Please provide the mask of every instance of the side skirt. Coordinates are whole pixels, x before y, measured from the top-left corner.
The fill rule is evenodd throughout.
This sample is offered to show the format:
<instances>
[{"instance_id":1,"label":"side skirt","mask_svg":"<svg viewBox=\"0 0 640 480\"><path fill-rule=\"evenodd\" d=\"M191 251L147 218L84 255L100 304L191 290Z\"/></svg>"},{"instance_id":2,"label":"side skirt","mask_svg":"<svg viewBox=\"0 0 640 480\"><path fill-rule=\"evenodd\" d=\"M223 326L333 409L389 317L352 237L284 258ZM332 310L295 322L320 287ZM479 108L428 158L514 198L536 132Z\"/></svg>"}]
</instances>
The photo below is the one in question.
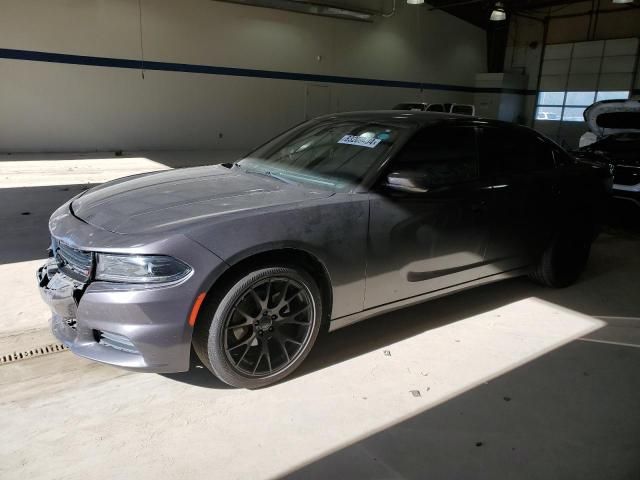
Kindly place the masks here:
<instances>
[{"instance_id":1,"label":"side skirt","mask_svg":"<svg viewBox=\"0 0 640 480\"><path fill-rule=\"evenodd\" d=\"M379 315L434 299L482 285L510 278L521 276L529 273L529 266L516 269L485 277L427 293L390 303L371 308L366 310L334 319L330 322L329 331L331 332L366 319Z\"/></svg>"}]
</instances>

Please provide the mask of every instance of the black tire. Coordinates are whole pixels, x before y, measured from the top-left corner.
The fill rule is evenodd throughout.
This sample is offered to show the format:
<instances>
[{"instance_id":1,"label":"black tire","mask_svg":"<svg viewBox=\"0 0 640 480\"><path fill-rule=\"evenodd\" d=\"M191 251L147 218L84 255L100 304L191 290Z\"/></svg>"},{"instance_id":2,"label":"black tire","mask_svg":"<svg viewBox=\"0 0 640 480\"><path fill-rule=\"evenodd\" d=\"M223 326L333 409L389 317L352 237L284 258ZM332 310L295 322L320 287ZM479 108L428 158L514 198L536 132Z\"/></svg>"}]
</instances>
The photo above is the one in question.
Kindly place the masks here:
<instances>
[{"instance_id":1,"label":"black tire","mask_svg":"<svg viewBox=\"0 0 640 480\"><path fill-rule=\"evenodd\" d=\"M568 225L556 234L541 256L539 262L528 276L533 280L543 285L554 288L564 288L574 283L580 277L586 266L590 252L593 235L593 229L588 223Z\"/></svg>"},{"instance_id":2,"label":"black tire","mask_svg":"<svg viewBox=\"0 0 640 480\"><path fill-rule=\"evenodd\" d=\"M250 271L240 272L227 283L227 288L210 299L202 310L197 321L193 339L194 350L204 365L221 380L234 387L251 389L264 387L277 382L289 375L301 364L309 353L319 334L323 317L321 292L313 278L304 269L288 266L269 266ZM283 290L279 295L270 291L276 286ZM257 363L253 372L248 366L250 360ZM291 303L296 303L297 312L291 312ZM292 296L292 301L283 304L286 300L285 296ZM276 358L284 363L276 368ZM266 300L266 305L259 305ZM293 294L287 293L288 288Z\"/></svg>"}]
</instances>

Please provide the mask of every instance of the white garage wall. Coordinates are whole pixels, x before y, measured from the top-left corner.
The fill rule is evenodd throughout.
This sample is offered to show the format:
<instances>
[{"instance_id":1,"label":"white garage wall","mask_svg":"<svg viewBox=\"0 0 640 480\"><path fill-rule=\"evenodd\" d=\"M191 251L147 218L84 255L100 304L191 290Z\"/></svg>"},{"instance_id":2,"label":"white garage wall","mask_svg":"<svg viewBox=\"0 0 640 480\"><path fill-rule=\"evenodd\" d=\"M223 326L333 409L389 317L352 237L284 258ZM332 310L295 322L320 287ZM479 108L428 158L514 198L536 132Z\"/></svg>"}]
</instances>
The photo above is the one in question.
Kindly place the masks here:
<instances>
[{"instance_id":1,"label":"white garage wall","mask_svg":"<svg viewBox=\"0 0 640 480\"><path fill-rule=\"evenodd\" d=\"M144 59L150 61L437 84L438 89L405 88L327 83L329 90L327 110L340 111L388 107L405 100L472 102L474 75L485 70L485 32L443 12L398 3L398 13L390 19L379 18L373 23L362 23L204 0L142 0ZM307 86L318 82L147 70L143 80L140 70L56 63L0 58L0 151L71 151L152 149L249 148L290 126L304 120ZM118 59L140 60L140 36L137 0L3 0L0 21L0 48L7 52L22 50ZM467 91L447 90L448 86L469 87ZM311 99L317 111L318 99Z\"/></svg>"}]
</instances>

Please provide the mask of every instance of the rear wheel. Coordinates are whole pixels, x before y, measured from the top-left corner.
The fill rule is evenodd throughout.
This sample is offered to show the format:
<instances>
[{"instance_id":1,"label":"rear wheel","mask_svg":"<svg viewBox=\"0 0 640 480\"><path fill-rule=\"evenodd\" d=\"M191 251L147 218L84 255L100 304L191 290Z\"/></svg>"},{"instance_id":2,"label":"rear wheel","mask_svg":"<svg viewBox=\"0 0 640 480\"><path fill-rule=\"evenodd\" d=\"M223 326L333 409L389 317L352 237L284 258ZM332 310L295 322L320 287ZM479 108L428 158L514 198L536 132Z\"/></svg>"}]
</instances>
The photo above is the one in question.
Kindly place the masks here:
<instances>
[{"instance_id":1,"label":"rear wheel","mask_svg":"<svg viewBox=\"0 0 640 480\"><path fill-rule=\"evenodd\" d=\"M578 225L574 224L565 227L557 233L543 253L536 267L530 276L534 281L550 287L561 288L571 285L580 277L587 263L593 238L593 229L587 224Z\"/></svg>"},{"instance_id":2,"label":"rear wheel","mask_svg":"<svg viewBox=\"0 0 640 480\"><path fill-rule=\"evenodd\" d=\"M268 267L238 275L229 288L217 302L215 298L203 310L194 333L194 349L203 364L222 380L232 386L243 388L258 388L277 382L294 371L309 353L319 333L322 314L320 290L311 276L303 270L290 267Z\"/></svg>"}]
</instances>

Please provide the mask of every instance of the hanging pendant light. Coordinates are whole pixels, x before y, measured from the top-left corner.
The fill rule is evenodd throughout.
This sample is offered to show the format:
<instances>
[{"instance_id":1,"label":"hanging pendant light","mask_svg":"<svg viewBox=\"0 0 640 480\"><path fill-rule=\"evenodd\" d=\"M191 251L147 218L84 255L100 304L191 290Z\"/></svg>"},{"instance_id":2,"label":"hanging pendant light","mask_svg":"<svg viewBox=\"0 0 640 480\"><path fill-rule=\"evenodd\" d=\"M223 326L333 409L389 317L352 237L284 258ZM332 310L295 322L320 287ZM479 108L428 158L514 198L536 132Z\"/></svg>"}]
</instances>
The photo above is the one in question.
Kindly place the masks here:
<instances>
[{"instance_id":1,"label":"hanging pendant light","mask_svg":"<svg viewBox=\"0 0 640 480\"><path fill-rule=\"evenodd\" d=\"M502 21L506 20L506 15L503 3L501 2L496 2L494 8L491 13L490 17L490 21Z\"/></svg>"}]
</instances>

